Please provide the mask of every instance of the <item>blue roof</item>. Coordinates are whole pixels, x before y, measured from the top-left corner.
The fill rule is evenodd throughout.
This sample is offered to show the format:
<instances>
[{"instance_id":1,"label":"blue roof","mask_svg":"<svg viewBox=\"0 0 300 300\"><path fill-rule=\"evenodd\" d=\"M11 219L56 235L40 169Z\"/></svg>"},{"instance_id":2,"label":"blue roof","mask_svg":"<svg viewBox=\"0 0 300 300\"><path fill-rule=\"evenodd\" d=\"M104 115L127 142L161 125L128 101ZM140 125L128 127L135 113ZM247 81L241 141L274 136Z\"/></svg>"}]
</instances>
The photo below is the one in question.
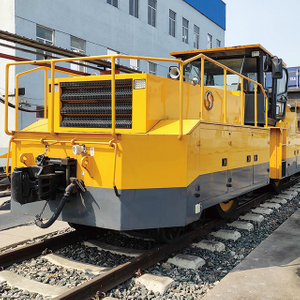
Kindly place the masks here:
<instances>
[{"instance_id":1,"label":"blue roof","mask_svg":"<svg viewBox=\"0 0 300 300\"><path fill-rule=\"evenodd\" d=\"M211 20L219 26L225 30L226 30L226 5L223 1L219 0L183 0L187 3L193 7L205 16Z\"/></svg>"}]
</instances>

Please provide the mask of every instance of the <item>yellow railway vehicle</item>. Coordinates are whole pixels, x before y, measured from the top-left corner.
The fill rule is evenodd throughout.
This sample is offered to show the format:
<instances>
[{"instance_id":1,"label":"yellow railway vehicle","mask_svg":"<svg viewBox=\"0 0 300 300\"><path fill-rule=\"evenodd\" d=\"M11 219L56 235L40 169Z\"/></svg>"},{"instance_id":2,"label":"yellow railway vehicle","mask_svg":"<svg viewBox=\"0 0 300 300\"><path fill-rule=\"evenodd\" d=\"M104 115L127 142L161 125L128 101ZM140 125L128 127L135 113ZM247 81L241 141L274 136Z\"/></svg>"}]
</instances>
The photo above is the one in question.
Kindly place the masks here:
<instances>
[{"instance_id":1,"label":"yellow railway vehicle","mask_svg":"<svg viewBox=\"0 0 300 300\"><path fill-rule=\"evenodd\" d=\"M172 53L175 59L163 59L120 55L50 60L51 80L45 82L45 106L49 106L45 118L20 131L8 129L8 82L10 65L26 64L25 62L8 64L6 70L6 112L5 131L12 136L10 144L12 167L12 211L37 215L36 224L41 227L48 227L58 218L72 224L121 230L155 229L161 239L167 241L177 236L180 228L199 220L203 210L213 206L223 218L230 218L235 210L237 202L236 197L266 185L271 181L276 185L300 170L299 155L300 142L296 114L291 112L287 106L287 71L282 61L259 45L200 50ZM55 77L55 65L63 62L111 58L111 74L86 76ZM160 61L167 62L171 65L168 78L143 73L115 74L115 60L120 58ZM47 70L46 65L17 75L16 84L20 76L33 71ZM266 89L266 76L272 76L272 85L270 89ZM44 224L41 216L51 219Z\"/></svg>"}]
</instances>

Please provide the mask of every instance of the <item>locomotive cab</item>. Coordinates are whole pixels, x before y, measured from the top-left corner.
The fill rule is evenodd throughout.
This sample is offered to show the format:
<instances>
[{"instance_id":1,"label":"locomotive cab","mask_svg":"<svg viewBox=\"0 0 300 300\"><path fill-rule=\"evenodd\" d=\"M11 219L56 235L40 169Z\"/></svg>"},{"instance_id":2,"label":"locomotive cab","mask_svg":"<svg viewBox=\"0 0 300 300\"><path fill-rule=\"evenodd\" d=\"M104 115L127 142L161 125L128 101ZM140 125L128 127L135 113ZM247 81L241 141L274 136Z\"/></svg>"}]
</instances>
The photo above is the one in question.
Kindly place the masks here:
<instances>
[{"instance_id":1,"label":"locomotive cab","mask_svg":"<svg viewBox=\"0 0 300 300\"><path fill-rule=\"evenodd\" d=\"M268 124L274 126L278 120L284 119L286 110L288 81L287 70L282 60L275 57L260 45L250 45L248 46L234 47L215 49L170 53L175 56L182 59L187 59L195 55L200 52L233 70L261 84L268 96L269 100L269 105ZM245 96L245 124L250 125L254 125L255 87L254 83L241 78L235 74L227 72L226 89L230 91L240 91L242 85ZM204 85L224 89L224 70L215 64L209 61L205 61ZM191 80L195 78L200 82L201 78L201 60L199 59L186 65L184 69L184 76ZM257 123L261 126L265 126L265 120L264 116L265 108L265 98L261 89L257 89Z\"/></svg>"}]
</instances>

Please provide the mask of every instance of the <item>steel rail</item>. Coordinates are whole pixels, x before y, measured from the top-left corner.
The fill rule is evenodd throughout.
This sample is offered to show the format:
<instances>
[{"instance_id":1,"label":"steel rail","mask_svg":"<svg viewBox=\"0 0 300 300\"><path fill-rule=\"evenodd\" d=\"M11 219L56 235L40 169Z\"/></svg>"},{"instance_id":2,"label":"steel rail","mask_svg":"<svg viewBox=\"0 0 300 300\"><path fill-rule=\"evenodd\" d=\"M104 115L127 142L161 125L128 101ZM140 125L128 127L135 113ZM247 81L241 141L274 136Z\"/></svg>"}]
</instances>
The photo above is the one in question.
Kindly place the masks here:
<instances>
[{"instance_id":1,"label":"steel rail","mask_svg":"<svg viewBox=\"0 0 300 300\"><path fill-rule=\"evenodd\" d=\"M299 182L300 178L300 175L296 176L295 178L291 179L287 182L282 185L282 189L280 190L285 189L293 185L294 185ZM300 173L297 173L294 175L298 174Z\"/></svg>"},{"instance_id":2,"label":"steel rail","mask_svg":"<svg viewBox=\"0 0 300 300\"><path fill-rule=\"evenodd\" d=\"M276 193L272 191L270 191L265 193L264 193L250 200L245 203L241 204L237 209L236 213L233 217L233 219L235 219L240 215L243 213L247 212L253 207L257 206L262 202L268 199L274 195Z\"/></svg>"},{"instance_id":3,"label":"steel rail","mask_svg":"<svg viewBox=\"0 0 300 300\"><path fill-rule=\"evenodd\" d=\"M15 263L41 255L44 250L47 249L51 250L53 252L63 247L76 242L79 241L80 237L76 231L71 232L67 233L52 238L37 242L33 244L23 246L0 254L0 269L5 268Z\"/></svg>"},{"instance_id":4,"label":"steel rail","mask_svg":"<svg viewBox=\"0 0 300 300\"><path fill-rule=\"evenodd\" d=\"M0 190L1 192L7 190L8 188L9 190L11 186L12 185L8 183L4 184L1 184L0 182Z\"/></svg>"},{"instance_id":5,"label":"steel rail","mask_svg":"<svg viewBox=\"0 0 300 300\"><path fill-rule=\"evenodd\" d=\"M191 242L197 238L204 237L212 231L220 228L225 225L228 221L216 219L209 222L197 229L186 233L171 243L158 246L135 258L105 273L100 275L85 283L72 289L64 294L57 296L54 300L77 300L89 299L98 293L105 293L120 284L133 277L138 270L145 270L158 262L168 257L170 253L175 252L191 244ZM79 235L75 231L30 245L23 246L23 247L0 254L0 268L6 268L14 263L38 256L46 249L53 251L70 244L79 241ZM258 205L276 193L268 191L250 200L238 207L237 212L234 217L235 219L241 214ZM284 184L282 188L286 188L298 182L300 178L298 175L296 178Z\"/></svg>"},{"instance_id":6,"label":"steel rail","mask_svg":"<svg viewBox=\"0 0 300 300\"><path fill-rule=\"evenodd\" d=\"M214 229L219 229L228 222L225 220L214 220L193 231L186 233L169 244L162 245L148 251L140 256L129 261L105 273L100 275L89 281L53 299L56 300L78 300L89 299L98 293L105 293L120 284L133 277L138 270L144 270L164 259L167 258L170 253L175 252L191 244L191 242L197 238L203 237L210 233ZM237 214L233 217L237 218L241 214L258 205L269 198L274 195L274 192L268 192L264 193L243 204L237 209ZM288 184L291 185L297 182L300 178L300 175L299 177Z\"/></svg>"},{"instance_id":7,"label":"steel rail","mask_svg":"<svg viewBox=\"0 0 300 300\"><path fill-rule=\"evenodd\" d=\"M105 273L100 275L89 281L53 299L56 300L79 300L88 299L94 296L97 292L104 293L110 290L116 286L133 277L138 270L144 270L155 264L165 258L171 253L179 250L187 246L195 239L206 235L216 228L218 228L226 223L224 220L214 220L193 231L185 234L171 243L162 245L148 251L140 256L133 259Z\"/></svg>"}]
</instances>

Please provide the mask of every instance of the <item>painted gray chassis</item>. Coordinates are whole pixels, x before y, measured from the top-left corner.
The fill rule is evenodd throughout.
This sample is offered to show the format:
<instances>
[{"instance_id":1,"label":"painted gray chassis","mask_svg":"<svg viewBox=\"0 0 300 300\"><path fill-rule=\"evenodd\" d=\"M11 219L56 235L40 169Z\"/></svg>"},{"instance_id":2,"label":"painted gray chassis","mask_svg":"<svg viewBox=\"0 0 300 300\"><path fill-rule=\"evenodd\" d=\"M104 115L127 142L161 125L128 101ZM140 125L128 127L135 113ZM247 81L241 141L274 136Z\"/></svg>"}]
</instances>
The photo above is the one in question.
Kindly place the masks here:
<instances>
[{"instance_id":1,"label":"painted gray chassis","mask_svg":"<svg viewBox=\"0 0 300 300\"><path fill-rule=\"evenodd\" d=\"M70 201L66 204L59 219L67 222L118 230L128 230L180 226L184 226L198 219L201 215L195 213L195 205L201 202L201 210L216 204L266 185L269 183L269 163L230 170L226 170L219 172L200 176L186 188L143 189L135 190L121 190L121 198L116 197L113 189L87 187L87 192L83 193L77 193L76 197L70 197ZM26 213L34 216L42 211L45 201L39 201L21 206L18 202L12 201L12 212ZM50 217L55 210L62 195L59 195L55 201L50 201L45 210L43 217ZM288 174L297 171L297 165L294 158L290 163ZM232 178L232 187L227 187L229 177ZM196 191L200 186L200 192ZM201 197L197 197L198 192Z\"/></svg>"},{"instance_id":2,"label":"painted gray chassis","mask_svg":"<svg viewBox=\"0 0 300 300\"><path fill-rule=\"evenodd\" d=\"M137 190L121 190L121 198L116 197L113 189L88 187L86 193L78 193L76 197L71 197L69 202L65 206L59 219L67 222L112 229L119 230L127 230L168 227L184 226L198 219L201 215L195 213L195 205L201 202L201 210L237 196L269 184L269 163L264 164L209 174L200 176L186 188L143 189ZM18 202L12 201L12 212L26 213L34 216L42 211L45 201L39 201L21 206ZM297 157L287 160L287 175L289 176L300 171L300 166L297 162ZM62 194L54 201L50 201L45 210L43 217L50 217L55 210ZM232 187L225 187L228 182L228 178L232 178ZM200 198L194 195L200 193ZM200 186L200 191L196 191Z\"/></svg>"}]
</instances>

